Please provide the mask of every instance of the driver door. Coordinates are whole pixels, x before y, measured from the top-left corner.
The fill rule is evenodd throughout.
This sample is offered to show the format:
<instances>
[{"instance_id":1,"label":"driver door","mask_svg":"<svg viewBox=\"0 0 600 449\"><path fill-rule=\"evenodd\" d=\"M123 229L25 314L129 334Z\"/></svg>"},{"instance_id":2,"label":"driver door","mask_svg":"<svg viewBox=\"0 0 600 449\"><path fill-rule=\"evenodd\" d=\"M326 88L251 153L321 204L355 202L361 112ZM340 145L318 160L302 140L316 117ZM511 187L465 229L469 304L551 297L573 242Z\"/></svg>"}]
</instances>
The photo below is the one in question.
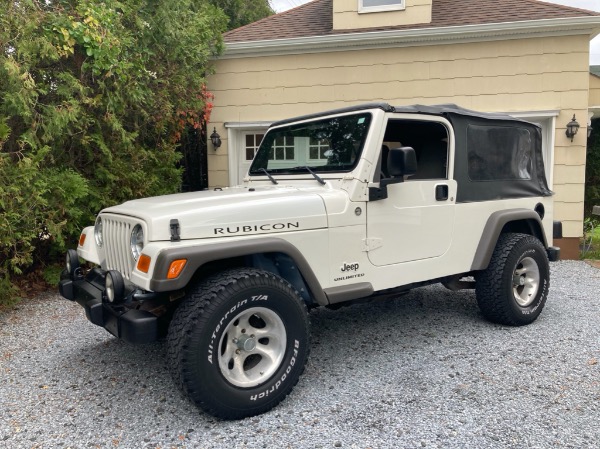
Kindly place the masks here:
<instances>
[{"instance_id":1,"label":"driver door","mask_svg":"<svg viewBox=\"0 0 600 449\"><path fill-rule=\"evenodd\" d=\"M440 123L426 121L404 120L389 120L386 132L385 146L396 147L400 144L414 148L417 156L417 172L402 182L387 185L387 198L368 202L367 207L367 238L369 250L368 257L374 265L381 266L441 257L450 247L454 233L455 205L457 186L456 181L448 178L451 157L447 127Z\"/></svg>"}]
</instances>

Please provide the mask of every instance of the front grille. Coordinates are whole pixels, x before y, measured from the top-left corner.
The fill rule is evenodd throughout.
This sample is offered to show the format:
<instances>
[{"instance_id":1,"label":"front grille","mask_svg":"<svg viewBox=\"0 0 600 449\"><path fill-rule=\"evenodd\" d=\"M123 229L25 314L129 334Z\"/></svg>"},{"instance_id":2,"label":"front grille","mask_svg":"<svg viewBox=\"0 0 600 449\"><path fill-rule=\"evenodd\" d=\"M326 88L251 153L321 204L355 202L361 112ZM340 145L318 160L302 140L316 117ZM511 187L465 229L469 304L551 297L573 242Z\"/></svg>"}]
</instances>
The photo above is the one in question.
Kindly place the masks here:
<instances>
[{"instance_id":1,"label":"front grille","mask_svg":"<svg viewBox=\"0 0 600 449\"><path fill-rule=\"evenodd\" d=\"M118 218L102 216L103 230L104 247L107 269L119 271L125 279L130 279L134 263L130 248L131 230L135 224Z\"/></svg>"}]
</instances>

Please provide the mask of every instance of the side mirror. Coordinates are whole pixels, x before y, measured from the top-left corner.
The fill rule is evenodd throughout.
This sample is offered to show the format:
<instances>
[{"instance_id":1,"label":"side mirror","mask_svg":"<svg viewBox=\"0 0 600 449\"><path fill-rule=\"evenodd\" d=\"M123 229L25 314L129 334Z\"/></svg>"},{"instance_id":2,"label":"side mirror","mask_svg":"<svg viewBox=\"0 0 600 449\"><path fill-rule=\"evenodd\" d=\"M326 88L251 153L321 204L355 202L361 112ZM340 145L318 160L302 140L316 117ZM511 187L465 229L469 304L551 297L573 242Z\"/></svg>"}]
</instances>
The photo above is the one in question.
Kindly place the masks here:
<instances>
[{"instance_id":1,"label":"side mirror","mask_svg":"<svg viewBox=\"0 0 600 449\"><path fill-rule=\"evenodd\" d=\"M416 151L411 147L399 147L390 150L387 159L387 169L391 178L381 179L379 187L369 187L369 200L374 201L386 199L388 195L387 190L388 185L404 182L404 176L414 175L417 170Z\"/></svg>"},{"instance_id":2,"label":"side mirror","mask_svg":"<svg viewBox=\"0 0 600 449\"><path fill-rule=\"evenodd\" d=\"M394 178L406 176L415 174L417 170L416 151L411 147L400 147L391 149L388 155L387 165L390 176Z\"/></svg>"}]
</instances>

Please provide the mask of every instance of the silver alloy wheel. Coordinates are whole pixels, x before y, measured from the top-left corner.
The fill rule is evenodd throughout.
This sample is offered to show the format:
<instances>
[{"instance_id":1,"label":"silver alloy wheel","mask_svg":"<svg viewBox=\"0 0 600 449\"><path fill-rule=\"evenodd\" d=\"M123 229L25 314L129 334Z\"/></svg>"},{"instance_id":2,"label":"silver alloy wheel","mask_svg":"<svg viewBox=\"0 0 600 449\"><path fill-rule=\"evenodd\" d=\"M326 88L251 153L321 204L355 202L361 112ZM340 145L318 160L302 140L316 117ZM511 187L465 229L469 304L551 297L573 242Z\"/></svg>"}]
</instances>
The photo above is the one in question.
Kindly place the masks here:
<instances>
[{"instance_id":1,"label":"silver alloy wheel","mask_svg":"<svg viewBox=\"0 0 600 449\"><path fill-rule=\"evenodd\" d=\"M520 260L515 270L513 277L513 291L514 297L518 304L523 307L529 306L535 299L539 288L540 280L540 273L538 265L534 259L530 257L525 257Z\"/></svg>"},{"instance_id":2,"label":"silver alloy wheel","mask_svg":"<svg viewBox=\"0 0 600 449\"><path fill-rule=\"evenodd\" d=\"M286 351L287 341L287 336L284 324L278 314L268 308L254 307L242 312L229 321L219 343L219 352L218 361L221 372L227 381L238 387L249 388L256 386L268 380L279 367Z\"/></svg>"}]
</instances>

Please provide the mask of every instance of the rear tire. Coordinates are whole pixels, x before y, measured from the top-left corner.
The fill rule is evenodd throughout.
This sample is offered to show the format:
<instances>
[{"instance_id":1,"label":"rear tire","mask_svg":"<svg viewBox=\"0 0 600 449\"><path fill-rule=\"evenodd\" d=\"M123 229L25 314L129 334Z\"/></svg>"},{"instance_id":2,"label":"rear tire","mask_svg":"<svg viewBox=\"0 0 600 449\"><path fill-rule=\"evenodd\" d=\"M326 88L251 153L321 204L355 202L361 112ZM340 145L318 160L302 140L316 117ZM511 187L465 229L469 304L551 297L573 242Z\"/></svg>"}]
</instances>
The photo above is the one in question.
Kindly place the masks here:
<instances>
[{"instance_id":1,"label":"rear tire","mask_svg":"<svg viewBox=\"0 0 600 449\"><path fill-rule=\"evenodd\" d=\"M283 400L297 383L306 363L309 350L309 324L307 310L298 293L283 279L271 273L250 268L228 270L209 279L192 289L176 311L170 326L167 342L169 367L175 381L195 404L211 415L226 419L238 419L266 412Z\"/></svg>"},{"instance_id":2,"label":"rear tire","mask_svg":"<svg viewBox=\"0 0 600 449\"><path fill-rule=\"evenodd\" d=\"M476 295L478 304L482 313L486 319L496 323L515 326L519 326L529 324L536 320L545 305L549 288L549 261L543 244L535 237L526 234L509 233L500 235L487 269L480 272L476 277Z\"/></svg>"}]
</instances>

